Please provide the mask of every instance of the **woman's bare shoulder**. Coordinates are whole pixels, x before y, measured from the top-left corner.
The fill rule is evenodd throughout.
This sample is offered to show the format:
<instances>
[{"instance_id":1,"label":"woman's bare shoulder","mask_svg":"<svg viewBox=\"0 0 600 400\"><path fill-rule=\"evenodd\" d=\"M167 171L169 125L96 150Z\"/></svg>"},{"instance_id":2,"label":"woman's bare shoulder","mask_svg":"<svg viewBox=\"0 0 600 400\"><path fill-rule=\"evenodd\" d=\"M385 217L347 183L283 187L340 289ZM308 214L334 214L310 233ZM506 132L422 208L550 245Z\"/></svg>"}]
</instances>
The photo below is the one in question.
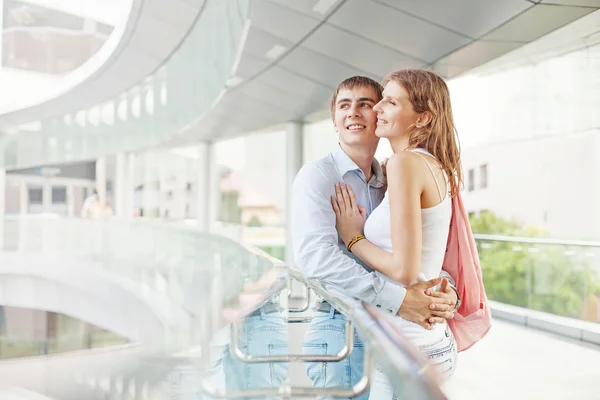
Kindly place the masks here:
<instances>
[{"instance_id":1,"label":"woman's bare shoulder","mask_svg":"<svg viewBox=\"0 0 600 400\"><path fill-rule=\"evenodd\" d=\"M388 171L392 172L396 172L401 174L405 174L416 171L414 168L420 168L422 161L418 155L408 150L406 150L393 154L388 161L387 166Z\"/></svg>"}]
</instances>

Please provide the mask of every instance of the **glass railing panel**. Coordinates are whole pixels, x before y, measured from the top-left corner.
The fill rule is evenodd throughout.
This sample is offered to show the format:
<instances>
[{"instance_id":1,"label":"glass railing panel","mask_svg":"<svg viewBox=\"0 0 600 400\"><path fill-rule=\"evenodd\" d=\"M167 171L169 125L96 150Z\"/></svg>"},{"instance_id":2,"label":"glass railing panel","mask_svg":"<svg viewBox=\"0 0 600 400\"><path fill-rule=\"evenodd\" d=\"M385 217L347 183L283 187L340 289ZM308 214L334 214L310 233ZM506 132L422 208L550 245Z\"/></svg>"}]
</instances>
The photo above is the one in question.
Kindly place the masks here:
<instances>
[{"instance_id":1,"label":"glass railing panel","mask_svg":"<svg viewBox=\"0 0 600 400\"><path fill-rule=\"evenodd\" d=\"M107 330L96 327L83 321L63 314L35 309L2 306L0 313L2 317L0 324L0 360L27 357L50 354L58 354L88 349L96 347L104 347L129 343L127 339Z\"/></svg>"},{"instance_id":2,"label":"glass railing panel","mask_svg":"<svg viewBox=\"0 0 600 400\"><path fill-rule=\"evenodd\" d=\"M490 300L566 317L581 319L594 322L600 322L599 306L600 302L600 244L592 242L549 240L530 238L515 238L486 235L476 235L486 291Z\"/></svg>"},{"instance_id":3,"label":"glass railing panel","mask_svg":"<svg viewBox=\"0 0 600 400\"><path fill-rule=\"evenodd\" d=\"M315 314L310 307L304 312L290 312L288 308L288 281L291 277L283 263L260 250L243 246L228 238L199 232L192 228L145 221L126 222L117 220L97 221L78 219L56 219L41 217L6 217L5 229L15 237L12 251L5 251L4 255L17 254L77 262L78 268L86 268L117 278L114 282L133 291L141 299L150 294L153 300L164 298L162 302L153 311L166 320L163 343L145 341L153 332L144 332L139 341L131 342L110 332L70 317L54 314L52 335L41 343L17 343L0 340L0 350L10 352L13 357L53 354L53 358L38 360L48 365L45 371L57 381L72 382L72 367L78 365L78 385L88 379L113 381L129 376L147 387L148 394L160 398L188 394L195 398L202 394L205 382L217 390L230 392L250 388L268 390L255 398L273 398L278 386L297 394L318 394L304 375L307 362L323 363L302 358L303 325ZM424 399L437 399L436 383L421 377L421 361L400 345L398 332L387 332L376 313L368 312L362 304L332 297L319 282L307 281L295 273L294 279L300 279L320 296L327 299L357 327L357 335L372 347L374 358L369 360L371 367L377 363L404 388L398 392ZM81 364L73 363L67 368L49 367L59 364L68 353L81 358ZM118 396L115 387L108 385L100 392L103 397ZM247 357L274 357L279 358L274 362L248 362ZM130 314L132 324L139 325L138 315ZM99 353L76 351L101 347ZM338 389L348 391L361 389L347 387ZM186 324L180 323L180 315L185 316ZM265 376L270 383L262 387ZM111 360L107 365L104 356Z\"/></svg>"}]
</instances>

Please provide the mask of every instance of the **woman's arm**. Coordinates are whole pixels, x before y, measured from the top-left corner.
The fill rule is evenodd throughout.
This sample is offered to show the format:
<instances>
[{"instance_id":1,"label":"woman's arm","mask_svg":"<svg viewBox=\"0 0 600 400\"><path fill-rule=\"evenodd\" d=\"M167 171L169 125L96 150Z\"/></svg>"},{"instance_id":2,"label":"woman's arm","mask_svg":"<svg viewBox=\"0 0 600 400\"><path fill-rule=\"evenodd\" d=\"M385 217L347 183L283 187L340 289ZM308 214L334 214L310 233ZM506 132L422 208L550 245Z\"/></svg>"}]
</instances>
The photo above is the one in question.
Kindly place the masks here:
<instances>
[{"instance_id":1,"label":"woman's arm","mask_svg":"<svg viewBox=\"0 0 600 400\"><path fill-rule=\"evenodd\" d=\"M423 190L421 168L419 164L421 160L410 152L402 152L395 155L388 161L387 168L392 248L392 253L379 248L367 240L363 239L354 244L351 250L361 259L374 269L388 276L406 286L412 284L417 278L421 270L422 232L421 211L421 195ZM336 187L337 202L332 200L337 219L338 229L343 240L347 243L362 232L358 227L356 214L360 212L351 189L347 185Z\"/></svg>"}]
</instances>

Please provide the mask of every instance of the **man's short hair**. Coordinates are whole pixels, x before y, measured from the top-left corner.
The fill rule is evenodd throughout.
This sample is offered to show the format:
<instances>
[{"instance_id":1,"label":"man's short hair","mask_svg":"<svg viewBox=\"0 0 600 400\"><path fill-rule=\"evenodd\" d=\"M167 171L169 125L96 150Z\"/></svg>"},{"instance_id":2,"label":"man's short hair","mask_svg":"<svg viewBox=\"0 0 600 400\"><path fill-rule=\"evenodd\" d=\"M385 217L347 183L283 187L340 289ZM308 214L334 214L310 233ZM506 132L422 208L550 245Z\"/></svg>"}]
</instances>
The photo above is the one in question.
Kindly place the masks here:
<instances>
[{"instance_id":1,"label":"man's short hair","mask_svg":"<svg viewBox=\"0 0 600 400\"><path fill-rule=\"evenodd\" d=\"M363 76L354 76L344 80L339 84L334 92L332 97L330 101L330 109L332 117L334 116L335 112L336 100L339 93L342 90L348 89L351 90L356 87L364 86L367 87L372 87L376 93L377 97L376 102L380 101L382 98L382 94L383 88L381 84L374 80L370 78Z\"/></svg>"}]
</instances>

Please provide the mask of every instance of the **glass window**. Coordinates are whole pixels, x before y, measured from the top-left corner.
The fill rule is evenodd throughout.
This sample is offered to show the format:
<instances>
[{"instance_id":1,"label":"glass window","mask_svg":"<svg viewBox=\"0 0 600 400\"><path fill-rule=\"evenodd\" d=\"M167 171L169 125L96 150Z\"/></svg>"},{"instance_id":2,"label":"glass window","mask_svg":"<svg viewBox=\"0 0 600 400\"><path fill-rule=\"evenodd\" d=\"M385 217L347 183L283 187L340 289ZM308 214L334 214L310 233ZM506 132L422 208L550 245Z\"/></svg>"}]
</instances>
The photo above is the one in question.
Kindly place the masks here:
<instances>
[{"instance_id":1,"label":"glass window","mask_svg":"<svg viewBox=\"0 0 600 400\"><path fill-rule=\"evenodd\" d=\"M480 166L480 174L479 172L480 178L479 176L480 182L480 188L483 189L487 188L488 183L487 172L487 164L484 164Z\"/></svg>"},{"instance_id":2,"label":"glass window","mask_svg":"<svg viewBox=\"0 0 600 400\"><path fill-rule=\"evenodd\" d=\"M474 190L475 188L475 173L474 169L470 169L469 171L468 169L468 191L470 192Z\"/></svg>"}]
</instances>

